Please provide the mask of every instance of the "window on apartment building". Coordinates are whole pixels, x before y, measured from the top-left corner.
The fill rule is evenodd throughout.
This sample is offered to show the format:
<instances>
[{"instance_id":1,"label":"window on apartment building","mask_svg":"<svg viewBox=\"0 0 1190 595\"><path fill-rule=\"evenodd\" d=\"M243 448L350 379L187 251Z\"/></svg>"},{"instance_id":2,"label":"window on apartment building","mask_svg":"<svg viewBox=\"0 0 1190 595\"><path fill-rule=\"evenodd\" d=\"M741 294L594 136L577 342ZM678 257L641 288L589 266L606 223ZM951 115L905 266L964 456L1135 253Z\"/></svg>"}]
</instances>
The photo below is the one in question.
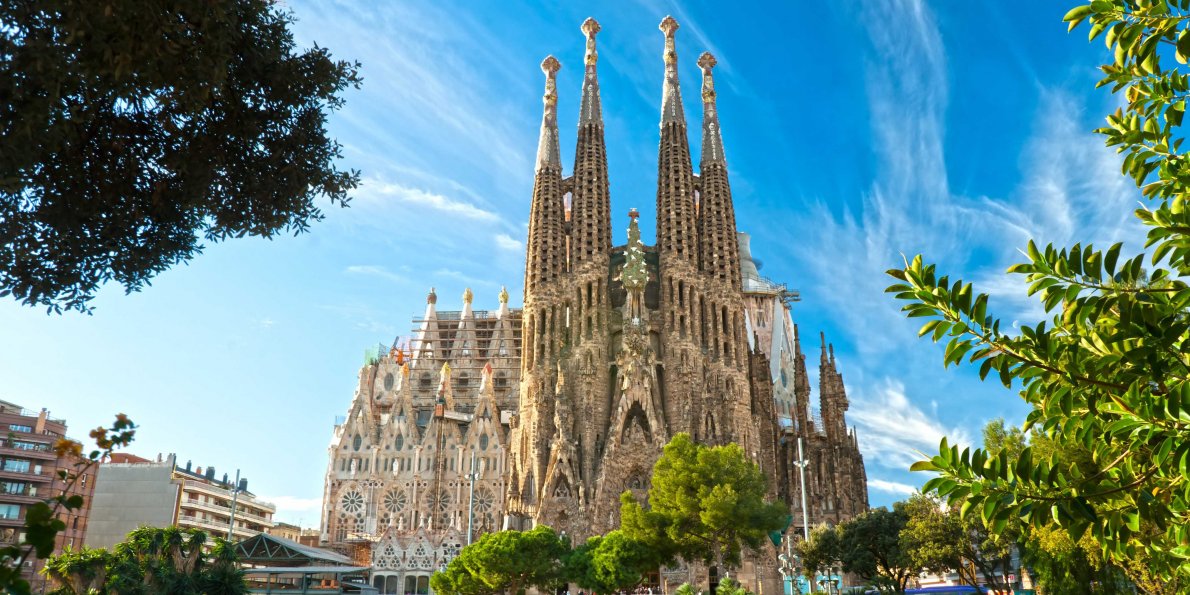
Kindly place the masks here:
<instances>
[{"instance_id":1,"label":"window on apartment building","mask_svg":"<svg viewBox=\"0 0 1190 595\"><path fill-rule=\"evenodd\" d=\"M20 506L13 504L0 504L0 519L18 519L20 515ZM22 535L20 540L24 541L24 535Z\"/></svg>"},{"instance_id":2,"label":"window on apartment building","mask_svg":"<svg viewBox=\"0 0 1190 595\"><path fill-rule=\"evenodd\" d=\"M5 459L2 470L12 472L25 473L29 471L30 467L30 461L15 459Z\"/></svg>"},{"instance_id":3,"label":"window on apartment building","mask_svg":"<svg viewBox=\"0 0 1190 595\"><path fill-rule=\"evenodd\" d=\"M22 450L30 450L43 451L48 450L48 445L25 441L12 441L11 446L12 448Z\"/></svg>"},{"instance_id":4,"label":"window on apartment building","mask_svg":"<svg viewBox=\"0 0 1190 595\"><path fill-rule=\"evenodd\" d=\"M31 426L18 424L9 424L9 430L13 432L19 432L32 433L33 429Z\"/></svg>"},{"instance_id":5,"label":"window on apartment building","mask_svg":"<svg viewBox=\"0 0 1190 595\"><path fill-rule=\"evenodd\" d=\"M27 484L23 482L2 482L0 485L0 492L7 494L23 494L26 490Z\"/></svg>"}]
</instances>

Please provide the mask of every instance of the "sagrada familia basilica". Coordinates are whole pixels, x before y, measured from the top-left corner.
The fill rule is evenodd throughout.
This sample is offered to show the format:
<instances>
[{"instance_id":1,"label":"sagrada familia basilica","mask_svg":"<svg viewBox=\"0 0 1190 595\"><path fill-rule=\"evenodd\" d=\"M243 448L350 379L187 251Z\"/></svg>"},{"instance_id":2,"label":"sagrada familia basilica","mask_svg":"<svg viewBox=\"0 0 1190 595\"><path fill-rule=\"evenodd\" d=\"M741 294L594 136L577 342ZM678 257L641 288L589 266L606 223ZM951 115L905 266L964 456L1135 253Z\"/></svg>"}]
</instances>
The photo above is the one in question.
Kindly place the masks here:
<instances>
[{"instance_id":1,"label":"sagrada familia basilica","mask_svg":"<svg viewBox=\"0 0 1190 595\"><path fill-rule=\"evenodd\" d=\"M333 428L322 511L322 539L373 568L373 581L382 593L426 593L430 575L482 533L546 524L578 541L618 527L619 495L627 490L644 500L653 466L670 437L685 431L704 444L739 443L768 476L772 497L789 504L794 520L789 535L802 533L804 500L810 525L840 522L868 509L866 477L854 430L846 426L847 395L831 348L822 340L818 379L819 413L812 413L805 355L789 309L797 294L760 275L745 233L738 233L718 116L711 53L702 53L702 145L698 173L694 172L679 84L675 38L679 23L667 16L662 22L664 61L656 206L656 246L642 243L635 209L627 214L627 244L614 246L595 39L600 27L592 18L582 24L586 47L575 162L568 177L561 162L556 108L558 59L546 57L544 107L531 202L523 308L510 308L508 292L501 290L496 310L474 310L471 290L464 292L461 311L439 311L433 289L407 348L381 348L368 357L346 416ZM754 591L778 593L777 550L753 552L735 575ZM681 566L661 569L647 580L665 592L683 582L705 585L715 569ZM797 463L806 472L804 498Z\"/></svg>"}]
</instances>

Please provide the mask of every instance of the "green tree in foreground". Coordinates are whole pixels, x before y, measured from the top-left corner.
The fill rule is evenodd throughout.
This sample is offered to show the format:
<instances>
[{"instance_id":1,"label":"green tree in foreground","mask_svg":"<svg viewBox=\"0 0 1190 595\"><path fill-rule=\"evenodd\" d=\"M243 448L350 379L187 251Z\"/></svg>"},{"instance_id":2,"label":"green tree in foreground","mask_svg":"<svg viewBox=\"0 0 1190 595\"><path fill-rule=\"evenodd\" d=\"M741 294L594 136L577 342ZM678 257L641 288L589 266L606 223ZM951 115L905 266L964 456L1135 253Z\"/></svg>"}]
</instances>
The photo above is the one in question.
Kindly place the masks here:
<instances>
[{"instance_id":1,"label":"green tree in foreground","mask_svg":"<svg viewBox=\"0 0 1190 595\"><path fill-rule=\"evenodd\" d=\"M24 304L83 311L101 284L114 279L130 291L140 290L156 274L199 253L202 241L303 231L322 216L314 201L321 195L344 205L359 176L333 167L341 148L325 134L326 112L341 106L340 92L359 83L358 65L334 60L323 47L295 52L291 15L272 0L176 0L172 2L36 0L0 1L0 180L0 297L11 295Z\"/></svg>"},{"instance_id":2,"label":"green tree in foreground","mask_svg":"<svg viewBox=\"0 0 1190 595\"><path fill-rule=\"evenodd\" d=\"M947 342L944 364L977 364L982 378L994 373L1006 387L1019 386L1021 397L1033 407L1025 424L1059 446L1078 445L1085 448L1096 470L1088 474L1081 464L1025 448L1016 459L941 444L938 455L912 467L939 473L924 486L960 506L963 515L977 514L994 533L1017 521L1036 528L1060 526L1076 541L1088 534L1107 559L1121 566L1140 584L1136 568L1146 569L1168 593L1190 589L1190 284L1190 210L1185 203L1190 187L1190 161L1182 151L1182 124L1190 78L1170 62L1185 64L1190 52L1190 3L1186 0L1098 0L1071 10L1065 17L1072 29L1087 22L1091 39L1102 38L1113 54L1101 81L1125 102L1098 132L1124 155L1122 170L1151 202L1134 213L1149 230L1144 244L1150 251L1127 257L1119 243L1103 251L1081 243L1065 249L1028 243L1027 262L1012 267L1052 315L1050 320L1009 332L988 309L988 296L975 291L970 284L941 275L919 256L888 273L899 281L888 290L905 302L907 316L927 319L919 333Z\"/></svg>"},{"instance_id":3,"label":"green tree in foreground","mask_svg":"<svg viewBox=\"0 0 1190 595\"><path fill-rule=\"evenodd\" d=\"M626 536L644 543L665 563L679 557L689 561L712 563L725 570L739 565L743 548L759 549L767 540L770 532L785 528L788 511L784 504L765 502L766 480L756 464L749 460L738 445L710 446L695 443L688 434L678 433L665 447L662 455L655 465L648 494L648 509L637 503L629 491L621 495L621 527Z\"/></svg>"},{"instance_id":4,"label":"green tree in foreground","mask_svg":"<svg viewBox=\"0 0 1190 595\"><path fill-rule=\"evenodd\" d=\"M883 507L872 509L840 525L836 529L839 533L839 551L844 571L854 574L884 592L903 593L909 580L918 574L920 568L915 566L908 550L900 537L908 522L908 514L905 502L895 502L891 511Z\"/></svg>"},{"instance_id":5,"label":"green tree in foreground","mask_svg":"<svg viewBox=\"0 0 1190 595\"><path fill-rule=\"evenodd\" d=\"M555 534L551 527L539 526L529 531L503 531L485 534L472 544L463 549L459 556L452 560L444 571L431 575L430 586L436 592L445 595L477 595L506 591L513 594L521 593L532 587L547 591L564 578L563 562L570 550L567 541Z\"/></svg>"},{"instance_id":6,"label":"green tree in foreground","mask_svg":"<svg viewBox=\"0 0 1190 595\"><path fill-rule=\"evenodd\" d=\"M811 530L809 539L798 542L796 546L801 563L803 575L810 581L814 581L817 576L825 573L827 569L833 566L842 564L842 555L840 541L840 532L837 527L820 525Z\"/></svg>"},{"instance_id":7,"label":"green tree in foreground","mask_svg":"<svg viewBox=\"0 0 1190 595\"><path fill-rule=\"evenodd\" d=\"M1016 536L1020 543L1022 563L1029 568L1035 584L1045 595L1120 595L1133 592L1121 569L1105 559L1089 533L1074 541L1065 530L1057 526L1041 527L1025 526L1015 520L1010 522L1007 534ZM1098 472L1088 450L1079 444L1069 443L1059 445L1034 429L1028 434L1015 427L1007 427L1001 418L988 423L983 430L983 444L989 453L998 457L1003 450L1007 460L1017 460L1026 447L1031 447L1034 456L1047 459L1054 457L1078 466L1085 476ZM978 515L969 515L965 522L982 523ZM1149 589L1145 592L1160 592Z\"/></svg>"},{"instance_id":8,"label":"green tree in foreground","mask_svg":"<svg viewBox=\"0 0 1190 595\"><path fill-rule=\"evenodd\" d=\"M209 553L203 549L208 535L196 529L143 527L130 533L125 541L117 545L110 551L103 549L85 549L56 556L47 561L46 572L61 586L51 593L55 595L157 594L184 595L240 595L248 592L242 571L237 566L233 545L216 536Z\"/></svg>"},{"instance_id":9,"label":"green tree in foreground","mask_svg":"<svg viewBox=\"0 0 1190 595\"><path fill-rule=\"evenodd\" d=\"M641 582L646 572L657 569L661 564L654 551L644 543L626 536L622 531L614 530L605 535L592 537L584 544L574 549L566 558L565 579L590 592L604 594L627 590Z\"/></svg>"},{"instance_id":10,"label":"green tree in foreground","mask_svg":"<svg viewBox=\"0 0 1190 595\"><path fill-rule=\"evenodd\" d=\"M1008 592L1011 588L1007 577L1016 570L1012 565L1012 557L1019 535L1012 526L1002 533L989 532L978 515L961 516L958 511L927 495L918 494L911 497L905 506L909 518L901 534L902 545L909 553L913 566L937 573L956 572L962 584L987 587L999 591Z\"/></svg>"}]
</instances>

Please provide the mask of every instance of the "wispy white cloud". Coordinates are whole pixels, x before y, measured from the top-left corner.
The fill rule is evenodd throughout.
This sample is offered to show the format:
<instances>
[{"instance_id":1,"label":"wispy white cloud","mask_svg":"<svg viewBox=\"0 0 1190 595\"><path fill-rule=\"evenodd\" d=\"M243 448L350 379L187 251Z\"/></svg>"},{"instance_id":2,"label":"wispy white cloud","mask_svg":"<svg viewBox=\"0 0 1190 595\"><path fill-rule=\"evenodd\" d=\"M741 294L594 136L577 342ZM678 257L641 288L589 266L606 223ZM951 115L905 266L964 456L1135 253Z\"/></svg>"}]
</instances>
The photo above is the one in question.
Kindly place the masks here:
<instances>
[{"instance_id":1,"label":"wispy white cloud","mask_svg":"<svg viewBox=\"0 0 1190 595\"><path fill-rule=\"evenodd\" d=\"M875 387L860 387L852 391L854 403L849 412L849 420L856 425L861 449L866 459L886 468L904 471L914 462L935 453L942 438L946 437L951 444L966 446L971 442L968 432L962 427L947 428L938 419L936 410L928 414L910 399L901 381L890 379Z\"/></svg>"},{"instance_id":2,"label":"wispy white cloud","mask_svg":"<svg viewBox=\"0 0 1190 595\"><path fill-rule=\"evenodd\" d=\"M938 264L940 271L975 282L977 290L992 295L992 311L1010 321L1035 322L1045 316L1037 300L1026 295L1021 277L1004 275L1008 266L1023 259L1019 252L1030 238L1063 246L1091 240L1100 245L1142 235L1131 211L1139 195L1130 182L1119 175L1119 158L1080 123L1083 107L1079 99L1058 89L1039 88L1040 100L1036 120L1021 155L1021 180L1007 197L968 197L955 193L950 185L945 144L948 96L947 57L942 35L929 9L921 0L889 0L864 4L861 16L870 37L872 56L866 77L877 166L876 175L857 210L835 213L825 201L813 206L802 223L812 237L801 244L798 255L818 284L847 288L848 299L829 305L835 318L842 323L862 355L877 356L918 341L911 332L871 333L872 329L909 329L898 307L882 290L892 282L883 271L902 265L902 257L920 253Z\"/></svg>"},{"instance_id":3,"label":"wispy white cloud","mask_svg":"<svg viewBox=\"0 0 1190 595\"><path fill-rule=\"evenodd\" d=\"M504 250L513 251L519 251L524 250L524 244L520 241L513 238L509 235L501 232L494 237L495 242L498 247Z\"/></svg>"},{"instance_id":4,"label":"wispy white cloud","mask_svg":"<svg viewBox=\"0 0 1190 595\"><path fill-rule=\"evenodd\" d=\"M868 488L891 494L908 496L920 492L919 488L907 484L875 478L868 478Z\"/></svg>"},{"instance_id":5,"label":"wispy white cloud","mask_svg":"<svg viewBox=\"0 0 1190 595\"><path fill-rule=\"evenodd\" d=\"M435 210L447 214L474 220L493 223L501 221L501 217L496 213L469 202L420 189L383 181L375 178L370 178L362 182L359 190L355 196L355 202L364 204L366 209L386 200Z\"/></svg>"},{"instance_id":6,"label":"wispy white cloud","mask_svg":"<svg viewBox=\"0 0 1190 595\"><path fill-rule=\"evenodd\" d=\"M350 265L344 269L345 274L368 276L379 278L395 282L402 283L408 281L405 277L390 271L385 267L377 265Z\"/></svg>"}]
</instances>

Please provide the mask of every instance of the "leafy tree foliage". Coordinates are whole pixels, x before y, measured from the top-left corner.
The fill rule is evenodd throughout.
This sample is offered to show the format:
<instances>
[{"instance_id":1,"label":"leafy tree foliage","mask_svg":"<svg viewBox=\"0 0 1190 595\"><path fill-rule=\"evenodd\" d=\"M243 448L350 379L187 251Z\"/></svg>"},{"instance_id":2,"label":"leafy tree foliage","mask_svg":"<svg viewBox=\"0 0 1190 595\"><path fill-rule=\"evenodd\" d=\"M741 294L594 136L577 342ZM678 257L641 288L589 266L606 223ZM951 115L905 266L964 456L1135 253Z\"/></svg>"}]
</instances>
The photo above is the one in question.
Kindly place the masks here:
<instances>
[{"instance_id":1,"label":"leafy tree foliage","mask_svg":"<svg viewBox=\"0 0 1190 595\"><path fill-rule=\"evenodd\" d=\"M621 526L625 535L645 543L665 562L680 557L686 560L713 563L722 568L731 568L739 565L743 548L761 548L770 533L784 528L788 511L784 504L765 502L766 480L756 464L749 460L738 445L710 446L695 443L687 433L678 433L665 447L662 455L655 465L648 494L648 508L643 508L628 491L621 495Z\"/></svg>"},{"instance_id":2,"label":"leafy tree foliage","mask_svg":"<svg viewBox=\"0 0 1190 595\"><path fill-rule=\"evenodd\" d=\"M566 559L565 579L595 593L612 593L629 589L642 581L646 572L660 567L660 561L653 550L643 542L630 538L618 529L605 535L592 537L571 552Z\"/></svg>"},{"instance_id":3,"label":"leafy tree foliage","mask_svg":"<svg viewBox=\"0 0 1190 595\"><path fill-rule=\"evenodd\" d=\"M803 575L812 582L815 577L824 573L829 567L842 564L842 554L840 540L840 532L838 528L826 525L820 525L811 530L809 539L798 542L797 551L801 561Z\"/></svg>"},{"instance_id":4,"label":"leafy tree foliage","mask_svg":"<svg viewBox=\"0 0 1190 595\"><path fill-rule=\"evenodd\" d=\"M1133 592L1131 582L1126 579L1121 569L1105 559L1089 533L1074 541L1064 529L1055 526L1035 527L1023 525L1014 518L1006 530L1006 534L1015 534L1020 546L1022 563L1029 567L1035 583L1041 591L1049 595L1071 595L1080 594L1113 595ZM1078 466L1084 474L1094 474L1096 470L1089 450L1077 443L1058 443L1035 429L1026 435L1020 428L1007 426L1001 418L990 422L983 428L984 446L989 453L998 456L1001 451L1005 451L1007 460L1016 460L1026 447L1032 448L1033 456L1047 459L1053 457ZM970 515L963 521L969 523L982 523L978 515ZM1160 589L1145 589L1150 593L1160 593Z\"/></svg>"},{"instance_id":5,"label":"leafy tree foliage","mask_svg":"<svg viewBox=\"0 0 1190 595\"><path fill-rule=\"evenodd\" d=\"M1016 458L979 449L962 451L943 440L938 455L912 468L940 473L924 486L960 506L963 515L977 514L994 533L1017 521L1032 527L1061 526L1075 542L1088 534L1107 559L1118 564L1139 581L1135 568L1144 568L1175 593L1190 588L1190 355L1190 218L1186 203L1190 180L1190 160L1180 151L1184 138L1181 128L1190 78L1170 62L1185 64L1190 52L1190 0L1097 0L1069 11L1065 18L1072 29L1087 22L1091 39L1102 38L1113 54L1100 84L1121 95L1123 104L1097 132L1124 155L1122 168L1150 202L1134 212L1148 229L1145 252L1129 256L1118 243L1103 251L1082 242L1068 248L1027 246L1027 262L1012 267L1051 315L1050 320L1009 332L988 309L988 298L967 283L944 276L919 256L888 273L899 281L888 290L904 301L906 315L928 319L919 333L947 343L943 364L977 364L982 378L994 373L1006 387L1018 386L1022 398L1033 407L1025 424L1059 445L1078 445L1086 450L1090 466L1025 447Z\"/></svg>"},{"instance_id":6,"label":"leafy tree foliage","mask_svg":"<svg viewBox=\"0 0 1190 595\"><path fill-rule=\"evenodd\" d=\"M844 571L855 574L883 591L902 593L905 589L909 579L917 575L919 570L914 564L909 552L901 538L901 533L906 526L909 516L904 502L896 502L892 510L882 507L869 510L838 526L839 536L839 551Z\"/></svg>"},{"instance_id":7,"label":"leafy tree foliage","mask_svg":"<svg viewBox=\"0 0 1190 595\"><path fill-rule=\"evenodd\" d=\"M85 549L75 552L68 552L50 559L46 567L48 574L61 586L53 591L54 595L158 594L185 595L240 595L248 592L242 571L238 566L233 546L217 536L209 552L203 549L208 536L198 529L160 528L143 527L134 531L111 551L100 549Z\"/></svg>"},{"instance_id":8,"label":"leafy tree foliage","mask_svg":"<svg viewBox=\"0 0 1190 595\"><path fill-rule=\"evenodd\" d=\"M450 562L445 571L436 573L430 579L431 589L445 595L475 595L507 591L513 594L521 593L532 586L546 591L565 577L563 562L570 551L568 542L547 526L539 526L529 531L504 531L485 534L477 541L463 549L459 556Z\"/></svg>"},{"instance_id":9,"label":"leafy tree foliage","mask_svg":"<svg viewBox=\"0 0 1190 595\"><path fill-rule=\"evenodd\" d=\"M301 232L322 216L314 201L319 195L344 205L359 175L334 169L341 148L325 132L326 111L341 106L340 92L359 83L358 65L334 60L324 48L295 52L290 15L270 0L144 2L136 0L77 2L65 0L6 0L0 8L0 158L0 294L59 313L62 309L84 311L100 285L113 279L130 291L142 289L153 275L200 252L201 243L248 235L266 237L285 231Z\"/></svg>"},{"instance_id":10,"label":"leafy tree foliage","mask_svg":"<svg viewBox=\"0 0 1190 595\"><path fill-rule=\"evenodd\" d=\"M901 534L902 547L908 552L913 566L937 573L956 572L962 584L977 586L985 585L995 590L1007 592L1011 587L1006 577L1013 571L1012 556L1019 534L1011 528L1002 533L991 533L977 516L972 514L963 519L958 511L950 508L935 498L919 494L911 497L904 507L909 518Z\"/></svg>"},{"instance_id":11,"label":"leafy tree foliage","mask_svg":"<svg viewBox=\"0 0 1190 595\"><path fill-rule=\"evenodd\" d=\"M719 582L714 595L753 595L751 591L742 586L738 581L730 578L725 578Z\"/></svg>"}]
</instances>

